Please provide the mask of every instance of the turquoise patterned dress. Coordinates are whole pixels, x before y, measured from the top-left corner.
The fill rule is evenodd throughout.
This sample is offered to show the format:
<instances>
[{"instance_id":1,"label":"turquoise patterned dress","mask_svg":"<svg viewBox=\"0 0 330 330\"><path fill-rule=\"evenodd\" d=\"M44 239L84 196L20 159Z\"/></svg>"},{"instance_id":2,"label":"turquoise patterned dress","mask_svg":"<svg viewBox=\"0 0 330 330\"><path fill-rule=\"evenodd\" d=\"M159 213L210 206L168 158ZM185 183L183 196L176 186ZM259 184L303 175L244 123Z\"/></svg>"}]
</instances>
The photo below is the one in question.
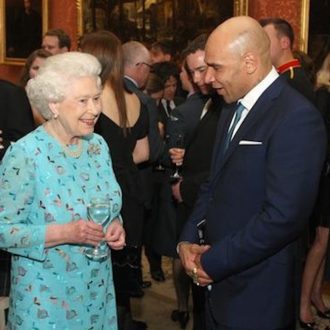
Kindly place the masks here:
<instances>
[{"instance_id":1,"label":"turquoise patterned dress","mask_svg":"<svg viewBox=\"0 0 330 330\"><path fill-rule=\"evenodd\" d=\"M73 158L66 155L59 143L41 126L17 142L7 151L0 169L0 247L12 253L12 263L10 304L8 329L40 330L55 329L66 330L109 329L117 329L116 309L111 264L109 259L100 262L87 259L84 254L84 246L65 244L49 248L45 248L45 232L48 224L61 224L87 217L86 206L91 197L99 195L108 195L112 200L112 218L118 216L121 208L121 192L113 172L108 147L101 136L94 134L83 140L83 152L79 158Z\"/></svg>"}]
</instances>

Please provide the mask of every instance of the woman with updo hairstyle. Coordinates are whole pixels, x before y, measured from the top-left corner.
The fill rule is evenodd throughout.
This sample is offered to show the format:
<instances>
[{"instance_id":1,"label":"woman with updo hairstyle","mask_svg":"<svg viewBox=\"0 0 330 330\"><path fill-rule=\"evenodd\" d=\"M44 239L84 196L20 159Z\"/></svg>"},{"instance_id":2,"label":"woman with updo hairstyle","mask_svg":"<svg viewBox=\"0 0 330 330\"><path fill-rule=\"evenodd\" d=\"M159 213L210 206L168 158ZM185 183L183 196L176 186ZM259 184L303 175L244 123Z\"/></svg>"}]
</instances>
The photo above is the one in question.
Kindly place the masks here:
<instances>
[{"instance_id":1,"label":"woman with updo hairstyle","mask_svg":"<svg viewBox=\"0 0 330 330\"><path fill-rule=\"evenodd\" d=\"M114 175L108 147L102 137L92 132L101 111L101 81L99 75L101 71L100 63L91 55L73 52L48 57L36 77L30 79L27 85L27 94L33 108L40 112L47 121L32 132L16 142L7 150L0 168L0 248L12 253L12 267L8 329L117 329L116 307L111 265L109 256L97 261L89 259L85 254L85 248L97 246L103 241L112 249L121 249L125 243L125 236L120 217L121 201L121 191ZM104 230L101 225L88 221L87 208L91 200L100 197L112 200L110 216Z\"/></svg>"}]
</instances>

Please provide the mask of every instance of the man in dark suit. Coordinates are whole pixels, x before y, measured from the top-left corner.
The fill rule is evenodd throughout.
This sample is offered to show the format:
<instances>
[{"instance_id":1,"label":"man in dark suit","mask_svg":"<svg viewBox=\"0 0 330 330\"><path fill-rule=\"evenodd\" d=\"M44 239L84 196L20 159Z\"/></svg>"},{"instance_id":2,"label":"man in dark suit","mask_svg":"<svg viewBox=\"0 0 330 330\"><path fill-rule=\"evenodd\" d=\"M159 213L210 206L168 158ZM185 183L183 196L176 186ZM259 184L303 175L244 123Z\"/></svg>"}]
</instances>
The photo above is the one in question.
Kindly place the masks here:
<instances>
[{"instance_id":1,"label":"man in dark suit","mask_svg":"<svg viewBox=\"0 0 330 330\"><path fill-rule=\"evenodd\" d=\"M3 157L7 149L11 143L16 141L34 129L35 127L29 102L23 89L5 80L0 80L0 158L0 162ZM4 251L0 251L0 296L6 296L9 294L10 280L10 255Z\"/></svg>"},{"instance_id":2,"label":"man in dark suit","mask_svg":"<svg viewBox=\"0 0 330 330\"><path fill-rule=\"evenodd\" d=\"M10 145L10 143L16 141L34 129L35 127L33 120L31 108L24 90L21 88L5 80L0 80L0 129L2 132L2 137L0 153L0 160L2 159L6 150Z\"/></svg>"},{"instance_id":3,"label":"man in dark suit","mask_svg":"<svg viewBox=\"0 0 330 330\"><path fill-rule=\"evenodd\" d=\"M279 18L267 18L260 20L260 22L271 41L271 51L270 51L272 63L280 74L287 80L290 85L301 93L312 102L315 103L315 97L312 84L307 75L299 60L295 58L292 51L294 40L294 34L292 26L286 20Z\"/></svg>"},{"instance_id":4,"label":"man in dark suit","mask_svg":"<svg viewBox=\"0 0 330 330\"><path fill-rule=\"evenodd\" d=\"M186 145L189 144L194 134L194 132L202 116L206 113L207 109L210 105L210 95L212 92L212 87L206 83L204 78L207 67L204 61L205 51L205 46L207 38L206 34L201 34L188 44L188 45L182 52L183 63L180 75L181 83L183 87L188 93L186 101L179 105L172 111L170 119L167 123L169 135L172 131L179 128L184 134L184 140ZM186 80L190 80L186 83L184 81ZM190 86L183 86L190 84Z\"/></svg>"},{"instance_id":5,"label":"man in dark suit","mask_svg":"<svg viewBox=\"0 0 330 330\"><path fill-rule=\"evenodd\" d=\"M172 193L177 202L175 223L177 232L176 240L178 239L184 224L188 218L191 212L197 196L201 183L207 179L210 167L214 142L218 120L222 104L218 97L211 96L213 93L212 85L205 83L205 77L207 66L204 60L205 56L205 46L207 39L207 35L200 35L190 42L183 52L184 64L180 76L183 87L185 84L183 79L185 70L187 71L190 79L190 83L195 87L195 93L188 97L187 101L175 108L171 114L176 120L170 120L168 124L168 134L175 130L183 132L185 137L185 151L183 160L178 158L181 150L174 148L169 149L170 155L180 161L182 165L180 173L182 178L176 183L172 184ZM188 305L188 299L192 282L190 278L186 275L180 259L174 257L173 264L173 279L177 294L177 301L178 309L174 310L171 315L172 320L179 321L181 327L185 327L189 318ZM193 329L201 330L205 329L204 305L204 293L202 289L194 285L192 286L193 308Z\"/></svg>"},{"instance_id":6,"label":"man in dark suit","mask_svg":"<svg viewBox=\"0 0 330 330\"><path fill-rule=\"evenodd\" d=\"M318 111L302 96L288 85L272 66L270 56L270 41L262 27L252 18L244 16L228 19L211 33L206 46L205 61L208 66L206 79L229 105L223 109L219 122L210 175L207 183L201 189L198 200L180 238L178 249L186 271L198 286L205 286L206 296L207 329L294 329L294 278L297 241L306 224L314 204L325 154L326 137L324 125ZM206 245L198 246L197 223L206 218Z\"/></svg>"},{"instance_id":7,"label":"man in dark suit","mask_svg":"<svg viewBox=\"0 0 330 330\"><path fill-rule=\"evenodd\" d=\"M178 80L179 72L177 67L174 62L161 62L153 64L153 69L155 74L160 77L164 84L164 93L163 97L160 102L158 107L159 121L163 127L163 131L166 132L168 118L170 118L171 113L176 107L184 102L185 98L176 95L178 84Z\"/></svg>"}]
</instances>

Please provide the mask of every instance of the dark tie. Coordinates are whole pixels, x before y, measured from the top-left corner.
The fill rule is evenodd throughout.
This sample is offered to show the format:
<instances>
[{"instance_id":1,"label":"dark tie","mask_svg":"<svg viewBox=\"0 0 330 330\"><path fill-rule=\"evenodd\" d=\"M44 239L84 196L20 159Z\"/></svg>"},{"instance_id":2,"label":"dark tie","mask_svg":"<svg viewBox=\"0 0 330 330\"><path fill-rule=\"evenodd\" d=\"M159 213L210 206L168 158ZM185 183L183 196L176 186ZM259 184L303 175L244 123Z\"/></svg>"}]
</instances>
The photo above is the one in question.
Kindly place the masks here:
<instances>
[{"instance_id":1,"label":"dark tie","mask_svg":"<svg viewBox=\"0 0 330 330\"><path fill-rule=\"evenodd\" d=\"M234 119L232 124L229 130L228 130L224 145L224 154L228 148L228 147L233 135L233 133L237 124L241 118L243 110L245 109L244 105L242 103L238 103L234 114Z\"/></svg>"},{"instance_id":2,"label":"dark tie","mask_svg":"<svg viewBox=\"0 0 330 330\"><path fill-rule=\"evenodd\" d=\"M171 113L172 109L170 105L170 101L168 100L166 100L166 109L167 117L169 117Z\"/></svg>"}]
</instances>

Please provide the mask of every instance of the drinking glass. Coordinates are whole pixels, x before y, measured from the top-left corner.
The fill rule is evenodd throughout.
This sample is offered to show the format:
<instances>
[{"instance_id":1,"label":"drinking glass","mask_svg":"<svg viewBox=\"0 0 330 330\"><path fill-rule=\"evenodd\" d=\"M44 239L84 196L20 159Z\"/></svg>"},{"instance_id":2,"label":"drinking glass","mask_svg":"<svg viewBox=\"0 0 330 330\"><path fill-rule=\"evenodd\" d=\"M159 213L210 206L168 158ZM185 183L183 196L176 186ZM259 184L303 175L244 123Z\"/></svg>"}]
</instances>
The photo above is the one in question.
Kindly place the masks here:
<instances>
[{"instance_id":1,"label":"drinking glass","mask_svg":"<svg viewBox=\"0 0 330 330\"><path fill-rule=\"evenodd\" d=\"M171 137L171 139L173 142L173 147L178 148L184 148L184 134L180 132L176 133ZM179 181L182 177L180 174L180 170L182 165L175 165L175 167L174 171L170 176L170 181L171 183L175 183Z\"/></svg>"},{"instance_id":2,"label":"drinking glass","mask_svg":"<svg viewBox=\"0 0 330 330\"><path fill-rule=\"evenodd\" d=\"M107 222L110 218L111 214L111 204L109 199L101 197L92 198L87 208L88 219L93 222L101 225L104 227ZM85 255L89 258L95 260L99 260L107 257L109 252L107 244L103 240L98 246L94 247L89 247L85 249Z\"/></svg>"}]
</instances>

